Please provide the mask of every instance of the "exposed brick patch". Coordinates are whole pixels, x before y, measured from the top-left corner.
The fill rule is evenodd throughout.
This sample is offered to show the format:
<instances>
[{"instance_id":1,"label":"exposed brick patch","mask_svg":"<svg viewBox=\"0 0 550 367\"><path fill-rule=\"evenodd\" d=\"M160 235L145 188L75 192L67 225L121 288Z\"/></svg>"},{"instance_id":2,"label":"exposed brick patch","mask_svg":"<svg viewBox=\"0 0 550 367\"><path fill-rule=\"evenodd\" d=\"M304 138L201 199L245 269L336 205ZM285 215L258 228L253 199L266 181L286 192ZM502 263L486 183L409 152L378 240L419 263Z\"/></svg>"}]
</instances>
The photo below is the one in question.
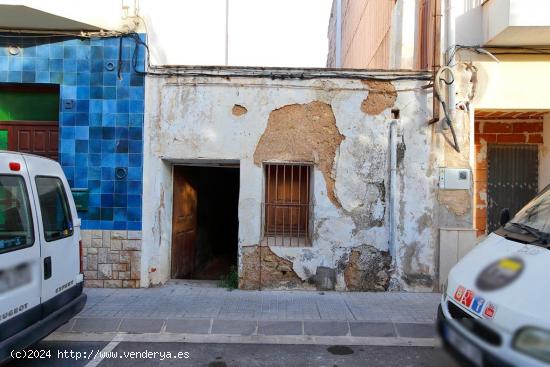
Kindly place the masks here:
<instances>
[{"instance_id":1,"label":"exposed brick patch","mask_svg":"<svg viewBox=\"0 0 550 367\"><path fill-rule=\"evenodd\" d=\"M541 121L539 122L531 122L527 123L525 122L521 122L513 123L512 125L512 129L514 133L537 133L535 132L542 133L543 131L543 122Z\"/></svg>"},{"instance_id":2,"label":"exposed brick patch","mask_svg":"<svg viewBox=\"0 0 550 367\"><path fill-rule=\"evenodd\" d=\"M479 133L495 133L499 134L504 133L511 133L513 132L512 125L513 124L501 122L485 122L481 128Z\"/></svg>"},{"instance_id":3,"label":"exposed brick patch","mask_svg":"<svg viewBox=\"0 0 550 367\"><path fill-rule=\"evenodd\" d=\"M496 143L497 141L497 134L484 134L478 133L480 134L475 134L475 144L479 144L482 140L488 143Z\"/></svg>"},{"instance_id":4,"label":"exposed brick patch","mask_svg":"<svg viewBox=\"0 0 550 367\"><path fill-rule=\"evenodd\" d=\"M527 143L534 144L544 144L543 137L541 134L531 134L528 136L528 140Z\"/></svg>"},{"instance_id":5,"label":"exposed brick patch","mask_svg":"<svg viewBox=\"0 0 550 367\"><path fill-rule=\"evenodd\" d=\"M483 168L481 169L476 170L475 175L475 181L478 183L486 183L487 181L487 171L486 167L484 170Z\"/></svg>"},{"instance_id":6,"label":"exposed brick patch","mask_svg":"<svg viewBox=\"0 0 550 367\"><path fill-rule=\"evenodd\" d=\"M486 235L487 217L487 160L485 155L487 144L544 144L542 132L543 132L543 122L542 117L525 119L507 119L501 118L497 119L493 118L480 118L476 112L475 131L475 148L476 156L474 176L474 188L475 192L474 201L475 208L474 215L474 224L477 231L477 236ZM511 112L511 117L515 114Z\"/></svg>"},{"instance_id":7,"label":"exposed brick patch","mask_svg":"<svg viewBox=\"0 0 550 367\"><path fill-rule=\"evenodd\" d=\"M497 143L526 143L527 141L527 136L524 134L498 134L497 137Z\"/></svg>"},{"instance_id":8,"label":"exposed brick patch","mask_svg":"<svg viewBox=\"0 0 550 367\"><path fill-rule=\"evenodd\" d=\"M141 231L120 231L82 230L81 233L83 248L83 258L85 287L126 288L135 288L140 286L140 272L141 250L142 241L141 238Z\"/></svg>"},{"instance_id":9,"label":"exposed brick patch","mask_svg":"<svg viewBox=\"0 0 550 367\"><path fill-rule=\"evenodd\" d=\"M543 123L542 119L520 120L490 120L476 119L475 128L475 144L489 143L518 144L524 143L537 144L543 144Z\"/></svg>"}]
</instances>

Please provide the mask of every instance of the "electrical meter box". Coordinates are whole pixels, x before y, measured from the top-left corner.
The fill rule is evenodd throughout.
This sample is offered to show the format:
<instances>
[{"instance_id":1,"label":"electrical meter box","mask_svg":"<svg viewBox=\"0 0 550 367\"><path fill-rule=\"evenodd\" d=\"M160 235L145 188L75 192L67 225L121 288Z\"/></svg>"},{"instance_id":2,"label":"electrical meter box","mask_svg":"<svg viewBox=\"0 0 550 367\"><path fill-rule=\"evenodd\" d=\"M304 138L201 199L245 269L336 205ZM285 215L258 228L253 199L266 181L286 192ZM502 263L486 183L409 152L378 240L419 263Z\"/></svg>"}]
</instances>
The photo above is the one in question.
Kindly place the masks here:
<instances>
[{"instance_id":1,"label":"electrical meter box","mask_svg":"<svg viewBox=\"0 0 550 367\"><path fill-rule=\"evenodd\" d=\"M469 190L471 186L471 172L469 168L453 168L441 167L439 170L439 185L440 189L451 190Z\"/></svg>"}]
</instances>

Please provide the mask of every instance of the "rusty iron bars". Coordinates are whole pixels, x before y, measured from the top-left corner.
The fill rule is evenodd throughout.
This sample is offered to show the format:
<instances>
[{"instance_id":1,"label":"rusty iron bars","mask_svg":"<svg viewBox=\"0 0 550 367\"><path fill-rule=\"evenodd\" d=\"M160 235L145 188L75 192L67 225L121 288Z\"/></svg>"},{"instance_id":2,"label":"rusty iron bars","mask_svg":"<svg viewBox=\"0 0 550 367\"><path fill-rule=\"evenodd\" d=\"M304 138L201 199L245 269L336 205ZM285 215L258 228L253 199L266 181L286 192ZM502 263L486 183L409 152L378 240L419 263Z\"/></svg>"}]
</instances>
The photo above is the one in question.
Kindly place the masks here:
<instances>
[{"instance_id":1,"label":"rusty iron bars","mask_svg":"<svg viewBox=\"0 0 550 367\"><path fill-rule=\"evenodd\" d=\"M266 181L264 199L262 203L262 228L263 238L261 244L269 246L302 247L310 245L310 222L312 211L312 206L310 198L311 192L311 165L299 163L266 163L263 167Z\"/></svg>"}]
</instances>

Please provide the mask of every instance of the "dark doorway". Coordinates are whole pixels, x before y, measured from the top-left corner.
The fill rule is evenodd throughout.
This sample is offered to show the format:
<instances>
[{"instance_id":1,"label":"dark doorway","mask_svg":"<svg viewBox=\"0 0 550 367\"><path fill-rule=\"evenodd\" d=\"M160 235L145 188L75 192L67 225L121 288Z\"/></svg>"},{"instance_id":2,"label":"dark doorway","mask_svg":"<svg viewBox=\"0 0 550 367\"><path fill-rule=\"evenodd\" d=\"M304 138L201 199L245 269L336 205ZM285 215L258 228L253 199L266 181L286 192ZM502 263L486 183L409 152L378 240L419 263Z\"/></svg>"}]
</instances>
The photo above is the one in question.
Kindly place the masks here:
<instances>
[{"instance_id":1,"label":"dark doorway","mask_svg":"<svg viewBox=\"0 0 550 367\"><path fill-rule=\"evenodd\" d=\"M538 193L538 145L517 144L515 145L489 145L487 154L488 162L487 207L487 227L488 233L492 232L500 227L499 219L501 210L505 208L509 209L512 217L530 200Z\"/></svg>"},{"instance_id":2,"label":"dark doorway","mask_svg":"<svg viewBox=\"0 0 550 367\"><path fill-rule=\"evenodd\" d=\"M229 167L174 166L173 226L171 260L171 277L177 279L187 279L218 280L228 275L232 267L236 267L237 263L238 243L238 226L239 168Z\"/></svg>"},{"instance_id":3,"label":"dark doorway","mask_svg":"<svg viewBox=\"0 0 550 367\"><path fill-rule=\"evenodd\" d=\"M24 85L0 84L0 149L5 149L44 156L56 160L58 159L59 134L58 118L59 114L59 85Z\"/></svg>"}]
</instances>

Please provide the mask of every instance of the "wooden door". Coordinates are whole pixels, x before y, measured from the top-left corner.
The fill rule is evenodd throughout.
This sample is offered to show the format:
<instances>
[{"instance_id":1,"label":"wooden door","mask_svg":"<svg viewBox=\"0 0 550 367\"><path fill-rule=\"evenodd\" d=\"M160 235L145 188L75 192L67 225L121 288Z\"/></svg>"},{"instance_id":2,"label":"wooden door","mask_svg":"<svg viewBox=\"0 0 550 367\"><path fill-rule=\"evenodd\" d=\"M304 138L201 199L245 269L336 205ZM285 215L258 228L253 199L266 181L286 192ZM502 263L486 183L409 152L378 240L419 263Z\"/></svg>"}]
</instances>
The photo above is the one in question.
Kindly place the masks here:
<instances>
[{"instance_id":1,"label":"wooden door","mask_svg":"<svg viewBox=\"0 0 550 367\"><path fill-rule=\"evenodd\" d=\"M185 174L184 168L178 167L174 167L173 206L172 237L171 264L171 274L172 278L183 278L190 277L194 270L195 263L197 228L197 192L190 181Z\"/></svg>"},{"instance_id":2,"label":"wooden door","mask_svg":"<svg viewBox=\"0 0 550 367\"><path fill-rule=\"evenodd\" d=\"M36 121L0 121L0 131L7 131L7 150L33 154L57 160L58 158L58 147L59 143L58 122Z\"/></svg>"}]
</instances>

